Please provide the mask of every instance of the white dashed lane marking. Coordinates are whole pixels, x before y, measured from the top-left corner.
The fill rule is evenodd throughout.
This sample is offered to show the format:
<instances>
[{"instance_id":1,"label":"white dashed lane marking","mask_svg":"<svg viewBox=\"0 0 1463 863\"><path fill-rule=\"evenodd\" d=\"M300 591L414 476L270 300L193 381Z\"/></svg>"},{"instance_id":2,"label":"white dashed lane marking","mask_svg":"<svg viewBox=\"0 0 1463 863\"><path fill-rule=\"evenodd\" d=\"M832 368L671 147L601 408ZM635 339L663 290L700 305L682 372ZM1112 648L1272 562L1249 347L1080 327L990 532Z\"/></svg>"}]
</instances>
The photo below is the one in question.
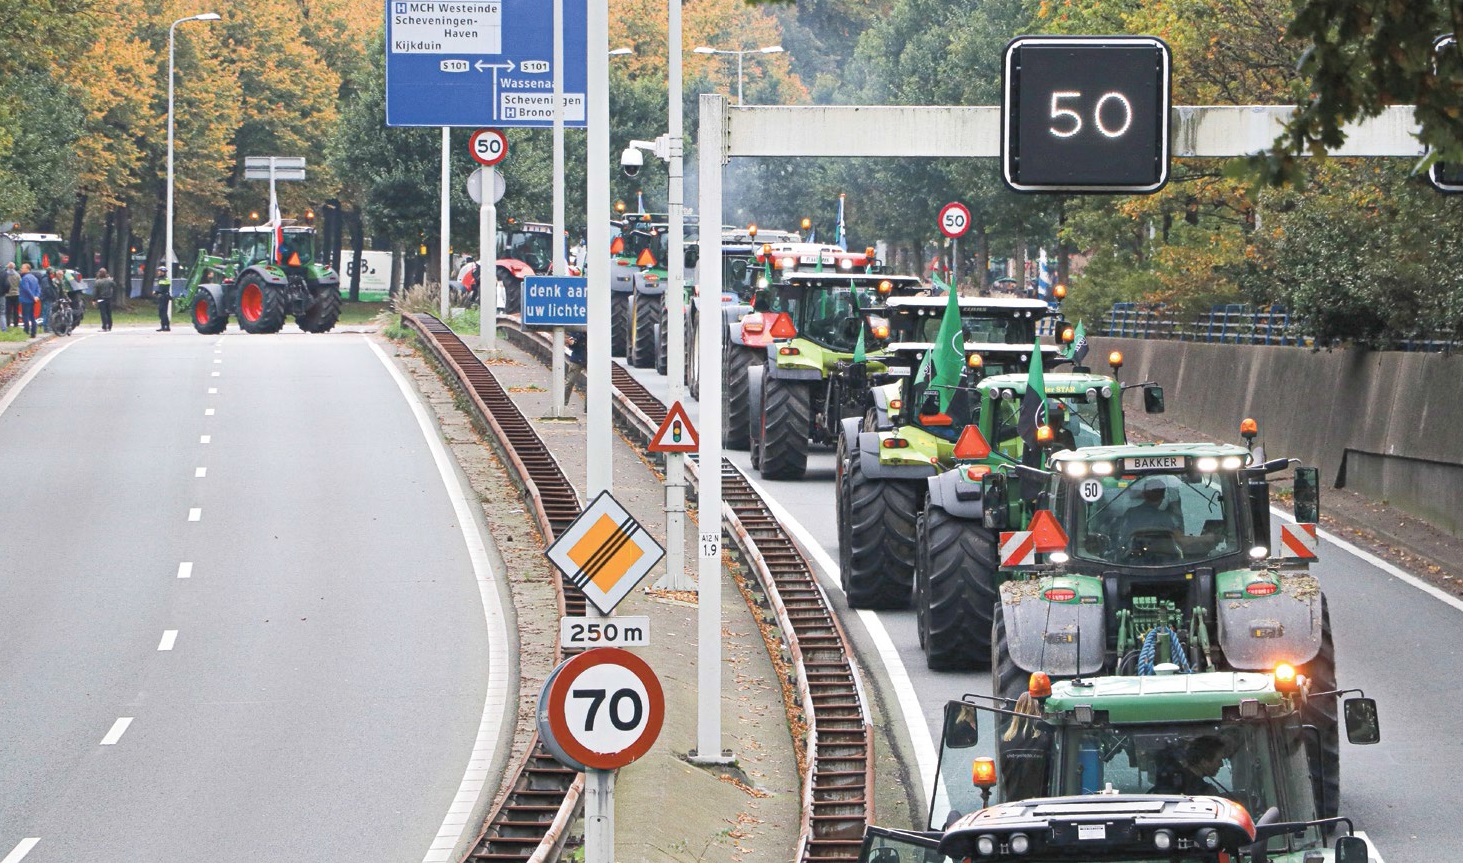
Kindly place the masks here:
<instances>
[{"instance_id":1,"label":"white dashed lane marking","mask_svg":"<svg viewBox=\"0 0 1463 863\"><path fill-rule=\"evenodd\" d=\"M158 651L172 651L177 637L178 630L165 630L158 647Z\"/></svg>"},{"instance_id":2,"label":"white dashed lane marking","mask_svg":"<svg viewBox=\"0 0 1463 863\"><path fill-rule=\"evenodd\" d=\"M19 863L40 841L40 837L29 837L22 840L0 863Z\"/></svg>"},{"instance_id":3,"label":"white dashed lane marking","mask_svg":"<svg viewBox=\"0 0 1463 863\"><path fill-rule=\"evenodd\" d=\"M100 745L115 745L125 732L133 721L133 717L120 717L114 724L105 737L101 740Z\"/></svg>"},{"instance_id":4,"label":"white dashed lane marking","mask_svg":"<svg viewBox=\"0 0 1463 863\"><path fill-rule=\"evenodd\" d=\"M205 467L197 467L195 470L195 478L202 478L206 476L207 468Z\"/></svg>"},{"instance_id":5,"label":"white dashed lane marking","mask_svg":"<svg viewBox=\"0 0 1463 863\"><path fill-rule=\"evenodd\" d=\"M200 444L209 444L211 441L211 435L200 435Z\"/></svg>"},{"instance_id":6,"label":"white dashed lane marking","mask_svg":"<svg viewBox=\"0 0 1463 863\"><path fill-rule=\"evenodd\" d=\"M193 566L193 562L180 562L177 573L177 578L182 579L190 578L192 573Z\"/></svg>"},{"instance_id":7,"label":"white dashed lane marking","mask_svg":"<svg viewBox=\"0 0 1463 863\"><path fill-rule=\"evenodd\" d=\"M211 416L215 415L215 408L206 408L204 414L206 416Z\"/></svg>"},{"instance_id":8,"label":"white dashed lane marking","mask_svg":"<svg viewBox=\"0 0 1463 863\"><path fill-rule=\"evenodd\" d=\"M189 508L188 521L193 522L197 522L201 520L201 508Z\"/></svg>"}]
</instances>

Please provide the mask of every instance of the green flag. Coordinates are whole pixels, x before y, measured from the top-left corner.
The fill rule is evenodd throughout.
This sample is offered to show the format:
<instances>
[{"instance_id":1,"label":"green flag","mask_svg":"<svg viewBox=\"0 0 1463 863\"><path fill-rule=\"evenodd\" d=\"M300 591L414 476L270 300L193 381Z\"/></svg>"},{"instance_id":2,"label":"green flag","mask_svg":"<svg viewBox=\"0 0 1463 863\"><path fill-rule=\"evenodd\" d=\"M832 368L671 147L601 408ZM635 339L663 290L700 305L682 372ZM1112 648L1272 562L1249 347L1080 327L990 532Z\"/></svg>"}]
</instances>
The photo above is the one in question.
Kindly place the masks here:
<instances>
[{"instance_id":1,"label":"green flag","mask_svg":"<svg viewBox=\"0 0 1463 863\"><path fill-rule=\"evenodd\" d=\"M1085 358L1089 350L1089 346L1083 323L1080 318L1075 330L1071 356L1075 365L1080 366Z\"/></svg>"},{"instance_id":2,"label":"green flag","mask_svg":"<svg viewBox=\"0 0 1463 863\"><path fill-rule=\"evenodd\" d=\"M1023 398L1018 423L1018 432L1028 450L1034 452L1037 446L1036 428L1049 424L1046 393L1044 387L1044 374L1039 337L1034 345L1030 361L1026 391Z\"/></svg>"},{"instance_id":3,"label":"green flag","mask_svg":"<svg viewBox=\"0 0 1463 863\"><path fill-rule=\"evenodd\" d=\"M866 361L865 345L865 328L861 322L856 343L853 354L853 361L857 363L861 363Z\"/></svg>"},{"instance_id":4,"label":"green flag","mask_svg":"<svg viewBox=\"0 0 1463 863\"><path fill-rule=\"evenodd\" d=\"M935 286L941 291L948 293L952 290L950 285L942 280L937 273L931 273L931 279Z\"/></svg>"},{"instance_id":5,"label":"green flag","mask_svg":"<svg viewBox=\"0 0 1463 863\"><path fill-rule=\"evenodd\" d=\"M963 330L961 324L958 295L953 291L948 291L948 300L945 312L932 350L934 374L931 385L937 388L941 396L941 413L946 411L958 385L965 362Z\"/></svg>"}]
</instances>

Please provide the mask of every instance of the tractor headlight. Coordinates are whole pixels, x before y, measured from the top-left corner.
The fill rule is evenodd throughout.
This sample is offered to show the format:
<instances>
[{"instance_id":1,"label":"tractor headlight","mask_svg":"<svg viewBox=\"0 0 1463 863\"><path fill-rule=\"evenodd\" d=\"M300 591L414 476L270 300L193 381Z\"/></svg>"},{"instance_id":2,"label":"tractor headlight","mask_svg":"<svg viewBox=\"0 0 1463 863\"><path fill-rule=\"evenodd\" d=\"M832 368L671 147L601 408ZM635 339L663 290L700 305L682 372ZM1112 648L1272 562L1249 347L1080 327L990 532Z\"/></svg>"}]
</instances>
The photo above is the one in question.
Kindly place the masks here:
<instances>
[{"instance_id":1,"label":"tractor headlight","mask_svg":"<svg viewBox=\"0 0 1463 863\"><path fill-rule=\"evenodd\" d=\"M1063 463L1063 468L1067 475L1073 477L1082 477L1088 474L1089 468L1087 463L1078 461L1069 461Z\"/></svg>"},{"instance_id":2,"label":"tractor headlight","mask_svg":"<svg viewBox=\"0 0 1463 863\"><path fill-rule=\"evenodd\" d=\"M1109 476L1113 474L1114 466L1112 462L1095 462L1091 464L1092 474L1100 476Z\"/></svg>"},{"instance_id":3,"label":"tractor headlight","mask_svg":"<svg viewBox=\"0 0 1463 863\"><path fill-rule=\"evenodd\" d=\"M1221 462L1221 467L1226 470L1235 470L1239 468L1243 465L1243 459L1239 456L1227 456Z\"/></svg>"}]
</instances>

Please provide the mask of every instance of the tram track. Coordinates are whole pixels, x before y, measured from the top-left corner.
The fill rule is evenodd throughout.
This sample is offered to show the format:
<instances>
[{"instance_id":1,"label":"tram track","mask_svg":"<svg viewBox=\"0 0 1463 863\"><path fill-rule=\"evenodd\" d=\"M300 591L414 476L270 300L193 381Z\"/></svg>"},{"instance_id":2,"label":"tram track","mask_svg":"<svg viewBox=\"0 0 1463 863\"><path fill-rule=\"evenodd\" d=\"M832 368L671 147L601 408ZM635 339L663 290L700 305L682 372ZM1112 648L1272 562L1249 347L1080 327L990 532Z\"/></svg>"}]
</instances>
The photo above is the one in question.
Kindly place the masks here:
<instances>
[{"instance_id":1,"label":"tram track","mask_svg":"<svg viewBox=\"0 0 1463 863\"><path fill-rule=\"evenodd\" d=\"M722 460L723 515L745 563L755 572L767 595L795 671L796 700L808 732L803 744L807 767L802 783L802 821L796 859L808 863L855 861L866 825L873 821L873 735L868 703L857 669L852 665L850 644L804 552L778 522L749 480L728 460ZM403 319L455 380L498 439L546 536L555 537L580 511L578 497L538 435L489 370L449 328L430 315L410 315ZM484 834L466 860L554 860L575 806L583 779L551 762L535 738L527 756L519 762L512 790L490 816ZM646 442L665 418L668 408L617 363L611 373L620 420ZM552 356L547 340L505 317L499 323L512 339L544 362ZM560 614L583 614L583 595L559 582ZM697 476L694 459L687 459L688 473Z\"/></svg>"}]
</instances>

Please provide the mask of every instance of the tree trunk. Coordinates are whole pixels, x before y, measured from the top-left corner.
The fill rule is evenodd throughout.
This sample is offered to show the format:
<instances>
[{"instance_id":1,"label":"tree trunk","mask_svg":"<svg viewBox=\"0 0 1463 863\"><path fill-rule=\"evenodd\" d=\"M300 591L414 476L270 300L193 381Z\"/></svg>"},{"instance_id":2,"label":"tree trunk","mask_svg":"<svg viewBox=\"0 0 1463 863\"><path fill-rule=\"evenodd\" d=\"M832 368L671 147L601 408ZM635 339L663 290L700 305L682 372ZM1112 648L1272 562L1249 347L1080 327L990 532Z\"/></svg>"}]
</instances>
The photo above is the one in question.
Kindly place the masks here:
<instances>
[{"instance_id":1,"label":"tree trunk","mask_svg":"<svg viewBox=\"0 0 1463 863\"><path fill-rule=\"evenodd\" d=\"M982 219L976 226L976 258L975 262L977 294L986 295L989 291L990 254L988 230Z\"/></svg>"},{"instance_id":2,"label":"tree trunk","mask_svg":"<svg viewBox=\"0 0 1463 863\"><path fill-rule=\"evenodd\" d=\"M100 265L119 276L123 275L115 265L114 260L113 238L116 207L108 206L105 213L102 243L100 248L101 256Z\"/></svg>"},{"instance_id":3,"label":"tree trunk","mask_svg":"<svg viewBox=\"0 0 1463 863\"><path fill-rule=\"evenodd\" d=\"M160 192L154 220L149 240L143 274L142 296L147 297L152 296L156 281L154 275L160 259L164 259L162 248L165 244L166 214L166 203L165 194Z\"/></svg>"},{"instance_id":4,"label":"tree trunk","mask_svg":"<svg viewBox=\"0 0 1463 863\"><path fill-rule=\"evenodd\" d=\"M392 245L392 262L389 293L394 299L402 292L405 275L404 244L397 242Z\"/></svg>"},{"instance_id":5,"label":"tree trunk","mask_svg":"<svg viewBox=\"0 0 1463 863\"><path fill-rule=\"evenodd\" d=\"M1023 297L1028 296L1028 276L1027 271L1029 260L1029 245L1027 240L1023 239L1017 244L1018 270L1018 288L1017 295Z\"/></svg>"},{"instance_id":6,"label":"tree trunk","mask_svg":"<svg viewBox=\"0 0 1463 863\"><path fill-rule=\"evenodd\" d=\"M120 292L129 301L131 297L132 278L141 274L133 272L131 263L132 245L131 220L130 207L124 203L119 207L117 215L117 233L114 260L118 262L114 272L121 274L123 281Z\"/></svg>"},{"instance_id":7,"label":"tree trunk","mask_svg":"<svg viewBox=\"0 0 1463 863\"><path fill-rule=\"evenodd\" d=\"M95 272L90 261L86 261L84 255L82 231L85 212L87 204L87 194L77 191L73 215L73 222L68 247L71 257L71 266L76 269L84 276Z\"/></svg>"},{"instance_id":8,"label":"tree trunk","mask_svg":"<svg viewBox=\"0 0 1463 863\"><path fill-rule=\"evenodd\" d=\"M350 280L349 295L351 301L359 301L360 293L360 275L363 264L364 244L364 234L362 220L359 208L355 208L351 212L352 245L354 265ZM394 274L394 258L393 260L393 276Z\"/></svg>"}]
</instances>

